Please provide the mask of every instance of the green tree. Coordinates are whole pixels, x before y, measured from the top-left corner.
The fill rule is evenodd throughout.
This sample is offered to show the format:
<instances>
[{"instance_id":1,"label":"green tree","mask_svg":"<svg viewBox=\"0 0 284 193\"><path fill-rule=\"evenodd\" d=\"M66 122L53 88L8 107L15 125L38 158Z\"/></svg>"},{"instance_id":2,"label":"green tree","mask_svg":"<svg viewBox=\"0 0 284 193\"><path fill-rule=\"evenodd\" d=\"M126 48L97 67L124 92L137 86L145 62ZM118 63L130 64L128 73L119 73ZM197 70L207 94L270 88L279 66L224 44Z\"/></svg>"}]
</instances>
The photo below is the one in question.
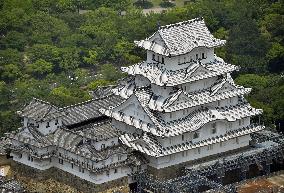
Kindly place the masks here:
<instances>
[{"instance_id":1,"label":"green tree","mask_svg":"<svg viewBox=\"0 0 284 193\"><path fill-rule=\"evenodd\" d=\"M20 51L24 51L25 46L26 46L28 41L27 40L26 36L22 33L20 33L16 31L9 31L4 38L0 39L0 47L3 49L11 48L12 49L16 49Z\"/></svg>"},{"instance_id":2,"label":"green tree","mask_svg":"<svg viewBox=\"0 0 284 193\"><path fill-rule=\"evenodd\" d=\"M6 80L9 81L9 82L14 80L21 76L21 71L19 67L17 65L13 64L6 64L8 65L4 65L1 70L2 74L1 72L1 77Z\"/></svg>"},{"instance_id":3,"label":"green tree","mask_svg":"<svg viewBox=\"0 0 284 193\"><path fill-rule=\"evenodd\" d=\"M79 50L76 48L68 47L70 48L65 48L61 49L60 53L61 57L61 61L59 63L60 68L65 71L70 71L75 69L79 67L80 63L80 59Z\"/></svg>"},{"instance_id":4,"label":"green tree","mask_svg":"<svg viewBox=\"0 0 284 193\"><path fill-rule=\"evenodd\" d=\"M35 43L46 44L58 43L67 36L69 35L69 27L62 20L43 12L37 12L37 13L31 16L27 24L31 26L29 30L31 34L31 38Z\"/></svg>"},{"instance_id":5,"label":"green tree","mask_svg":"<svg viewBox=\"0 0 284 193\"><path fill-rule=\"evenodd\" d=\"M10 99L9 94L8 86L4 81L0 81L0 99L1 97L0 104L0 110L8 107L9 97Z\"/></svg>"},{"instance_id":6,"label":"green tree","mask_svg":"<svg viewBox=\"0 0 284 193\"><path fill-rule=\"evenodd\" d=\"M114 82L102 79L98 79L98 80L93 81L88 84L87 87L89 90L94 90L101 86L107 86L113 84L114 84Z\"/></svg>"},{"instance_id":7,"label":"green tree","mask_svg":"<svg viewBox=\"0 0 284 193\"><path fill-rule=\"evenodd\" d=\"M12 64L10 63L20 65L22 62L22 55L19 51L14 49L8 48L9 49L1 50L0 51L0 67L6 64Z\"/></svg>"},{"instance_id":8,"label":"green tree","mask_svg":"<svg viewBox=\"0 0 284 193\"><path fill-rule=\"evenodd\" d=\"M134 43L131 43L125 40L122 40L118 41L114 48L115 60L116 58L117 63L121 65L122 64L126 64L138 62L140 59L139 57L132 54L131 53L135 47Z\"/></svg>"},{"instance_id":9,"label":"green tree","mask_svg":"<svg viewBox=\"0 0 284 193\"><path fill-rule=\"evenodd\" d=\"M34 75L38 77L40 77L47 74L51 72L53 68L53 64L42 59L37 60L35 63L29 64L27 66L27 72Z\"/></svg>"},{"instance_id":10,"label":"green tree","mask_svg":"<svg viewBox=\"0 0 284 193\"><path fill-rule=\"evenodd\" d=\"M271 47L267 53L267 57L268 59L269 65L268 67L271 72L278 73L276 72L280 73L284 71L284 46L279 43L273 43Z\"/></svg>"},{"instance_id":11,"label":"green tree","mask_svg":"<svg viewBox=\"0 0 284 193\"><path fill-rule=\"evenodd\" d=\"M29 63L33 63L40 59L42 59L55 65L58 64L61 59L60 56L60 49L55 46L47 44L34 44L33 46L28 49L26 53L27 59Z\"/></svg>"},{"instance_id":12,"label":"green tree","mask_svg":"<svg viewBox=\"0 0 284 193\"><path fill-rule=\"evenodd\" d=\"M116 81L124 76L123 75L120 71L119 71L111 64L105 64L101 66L99 71L99 75L101 76L103 80L112 81L110 82Z\"/></svg>"},{"instance_id":13,"label":"green tree","mask_svg":"<svg viewBox=\"0 0 284 193\"><path fill-rule=\"evenodd\" d=\"M98 53L94 50L89 50L88 53L88 55L84 57L83 58L84 62L90 65L97 65L98 63Z\"/></svg>"}]
</instances>

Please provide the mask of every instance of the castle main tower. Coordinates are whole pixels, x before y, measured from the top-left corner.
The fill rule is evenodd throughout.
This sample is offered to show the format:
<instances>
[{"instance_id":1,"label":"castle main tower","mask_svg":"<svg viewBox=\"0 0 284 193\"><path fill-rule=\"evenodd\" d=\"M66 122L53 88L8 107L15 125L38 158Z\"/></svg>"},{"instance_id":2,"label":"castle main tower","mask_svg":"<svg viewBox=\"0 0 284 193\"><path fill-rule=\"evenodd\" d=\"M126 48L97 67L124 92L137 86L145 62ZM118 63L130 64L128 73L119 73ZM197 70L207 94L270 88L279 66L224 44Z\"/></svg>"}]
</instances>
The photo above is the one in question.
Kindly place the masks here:
<instances>
[{"instance_id":1,"label":"castle main tower","mask_svg":"<svg viewBox=\"0 0 284 193\"><path fill-rule=\"evenodd\" d=\"M149 166L159 169L185 162L244 147L249 145L251 133L264 129L264 127L252 123L251 117L261 114L263 110L252 108L243 96L252 90L235 84L230 74L240 68L227 63L222 59L214 54L214 49L224 45L226 41L214 38L206 26L203 19L198 18L192 20L164 26L147 39L134 42L140 47L147 51L147 60L131 66L122 68L122 70L130 75L129 79L121 83L113 92L125 99L124 103L105 109L99 109L102 113L112 118L112 125L123 132L120 141L132 149L142 153L150 160Z\"/></svg>"}]
</instances>

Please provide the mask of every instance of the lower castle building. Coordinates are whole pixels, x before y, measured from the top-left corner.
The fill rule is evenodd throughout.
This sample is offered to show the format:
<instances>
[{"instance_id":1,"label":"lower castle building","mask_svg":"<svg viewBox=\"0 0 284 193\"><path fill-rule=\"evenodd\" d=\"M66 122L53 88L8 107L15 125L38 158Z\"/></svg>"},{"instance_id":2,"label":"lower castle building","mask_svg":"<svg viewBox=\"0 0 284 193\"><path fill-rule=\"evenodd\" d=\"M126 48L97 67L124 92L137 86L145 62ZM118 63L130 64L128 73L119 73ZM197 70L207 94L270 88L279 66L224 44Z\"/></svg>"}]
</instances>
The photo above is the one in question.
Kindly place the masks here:
<instances>
[{"instance_id":1,"label":"lower castle building","mask_svg":"<svg viewBox=\"0 0 284 193\"><path fill-rule=\"evenodd\" d=\"M147 52L147 60L121 69L130 75L114 87L101 88L94 92L94 99L82 103L60 108L49 103L35 98L17 114L23 118L23 126L16 131L7 134L6 138L10 140L10 145L6 146L12 159L17 162L39 170L46 170L50 168L57 168L94 184L100 184L127 177L130 184L134 181L131 174L149 169L163 173L167 168L174 167L219 154L235 151L249 147L252 134L261 131L264 127L252 121L251 117L262 114L262 110L253 108L244 97L252 89L235 84L230 74L240 68L229 64L214 54L214 48L225 45L225 40L214 38L207 28L202 17L192 20L164 26L147 39L135 42L140 47L144 48Z\"/></svg>"}]
</instances>

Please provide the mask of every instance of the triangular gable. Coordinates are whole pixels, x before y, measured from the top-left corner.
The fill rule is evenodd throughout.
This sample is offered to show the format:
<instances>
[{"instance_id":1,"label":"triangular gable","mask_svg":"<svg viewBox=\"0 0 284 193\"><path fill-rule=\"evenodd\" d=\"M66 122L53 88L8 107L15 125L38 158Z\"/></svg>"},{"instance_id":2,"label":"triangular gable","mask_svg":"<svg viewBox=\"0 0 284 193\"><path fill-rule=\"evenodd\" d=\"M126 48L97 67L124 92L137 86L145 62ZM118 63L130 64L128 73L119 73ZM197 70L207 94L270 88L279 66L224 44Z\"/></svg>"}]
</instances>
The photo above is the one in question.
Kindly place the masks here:
<instances>
[{"instance_id":1,"label":"triangular gable","mask_svg":"<svg viewBox=\"0 0 284 193\"><path fill-rule=\"evenodd\" d=\"M237 88L233 85L226 81L218 90L216 93L217 94L218 94L228 91L236 90Z\"/></svg>"},{"instance_id":2,"label":"triangular gable","mask_svg":"<svg viewBox=\"0 0 284 193\"><path fill-rule=\"evenodd\" d=\"M49 102L43 101L39 99L33 98L28 105L25 106L22 110L17 112L19 116L24 117L26 117L32 119L36 121L43 121L58 118L56 117L62 116L62 112L60 112L59 108L55 106L50 104Z\"/></svg>"},{"instance_id":3,"label":"triangular gable","mask_svg":"<svg viewBox=\"0 0 284 193\"><path fill-rule=\"evenodd\" d=\"M155 32L151 37L149 37L148 41L153 42L154 42L159 45L163 47L167 47L159 32Z\"/></svg>"},{"instance_id":4,"label":"triangular gable","mask_svg":"<svg viewBox=\"0 0 284 193\"><path fill-rule=\"evenodd\" d=\"M212 96L216 94L219 94L223 92L230 91L237 89L237 87L226 80L224 78L222 81L217 84L213 86L212 86L211 90L211 94L210 95Z\"/></svg>"},{"instance_id":5,"label":"triangular gable","mask_svg":"<svg viewBox=\"0 0 284 193\"><path fill-rule=\"evenodd\" d=\"M188 77L192 77L203 74L209 73L210 71L201 65L199 65L193 72L192 71Z\"/></svg>"},{"instance_id":6,"label":"triangular gable","mask_svg":"<svg viewBox=\"0 0 284 193\"><path fill-rule=\"evenodd\" d=\"M135 95L134 94L130 96L125 102L118 106L113 109L112 111L121 112L125 114L139 119L144 120L149 123L152 123L153 125L153 122L149 116L145 111L144 109Z\"/></svg>"},{"instance_id":7,"label":"triangular gable","mask_svg":"<svg viewBox=\"0 0 284 193\"><path fill-rule=\"evenodd\" d=\"M183 103L193 101L193 99L191 98L183 92L180 92L180 93L177 98L173 101L168 101L167 105L166 106L174 105L173 106L180 104L181 103Z\"/></svg>"},{"instance_id":8,"label":"triangular gable","mask_svg":"<svg viewBox=\"0 0 284 193\"><path fill-rule=\"evenodd\" d=\"M29 128L25 127L20 133L21 136L24 137L32 139L35 139L31 132L30 132Z\"/></svg>"}]
</instances>

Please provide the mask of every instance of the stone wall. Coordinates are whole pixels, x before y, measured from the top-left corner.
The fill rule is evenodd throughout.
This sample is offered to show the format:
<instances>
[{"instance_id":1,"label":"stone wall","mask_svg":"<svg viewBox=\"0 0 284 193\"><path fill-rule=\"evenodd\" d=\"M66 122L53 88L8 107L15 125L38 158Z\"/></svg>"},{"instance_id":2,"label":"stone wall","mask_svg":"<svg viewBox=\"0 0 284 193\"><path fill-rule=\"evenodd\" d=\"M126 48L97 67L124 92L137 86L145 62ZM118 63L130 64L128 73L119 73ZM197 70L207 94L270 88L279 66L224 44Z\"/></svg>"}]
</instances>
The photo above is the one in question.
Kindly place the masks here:
<instances>
[{"instance_id":1,"label":"stone wall","mask_svg":"<svg viewBox=\"0 0 284 193\"><path fill-rule=\"evenodd\" d=\"M32 168L16 162L11 162L12 170L10 174L10 177L14 177L20 181L25 178L30 179L28 178L35 180L39 182L43 182L51 179L67 185L74 188L75 189L79 192L86 193L90 193L103 192L108 190L109 189L119 189L119 187L124 186L128 186L128 181L127 177L118 179L110 182L98 185L89 182L85 180L83 180L69 173L56 168L52 168L43 171ZM29 190L29 187L26 188Z\"/></svg>"},{"instance_id":2,"label":"stone wall","mask_svg":"<svg viewBox=\"0 0 284 193\"><path fill-rule=\"evenodd\" d=\"M227 155L233 154L235 153L249 148L249 146L245 147L244 147L226 152L220 153L202 158L194 160L171 166L160 169L157 169L153 167L148 166L148 167L147 171L158 179L165 180L178 177L184 175L184 170L185 166L188 166L193 165L212 160L218 159L218 157L220 157L226 154Z\"/></svg>"},{"instance_id":3,"label":"stone wall","mask_svg":"<svg viewBox=\"0 0 284 193\"><path fill-rule=\"evenodd\" d=\"M11 163L11 159L7 159L7 156L5 155L0 155L0 166L6 165L10 165Z\"/></svg>"}]
</instances>

